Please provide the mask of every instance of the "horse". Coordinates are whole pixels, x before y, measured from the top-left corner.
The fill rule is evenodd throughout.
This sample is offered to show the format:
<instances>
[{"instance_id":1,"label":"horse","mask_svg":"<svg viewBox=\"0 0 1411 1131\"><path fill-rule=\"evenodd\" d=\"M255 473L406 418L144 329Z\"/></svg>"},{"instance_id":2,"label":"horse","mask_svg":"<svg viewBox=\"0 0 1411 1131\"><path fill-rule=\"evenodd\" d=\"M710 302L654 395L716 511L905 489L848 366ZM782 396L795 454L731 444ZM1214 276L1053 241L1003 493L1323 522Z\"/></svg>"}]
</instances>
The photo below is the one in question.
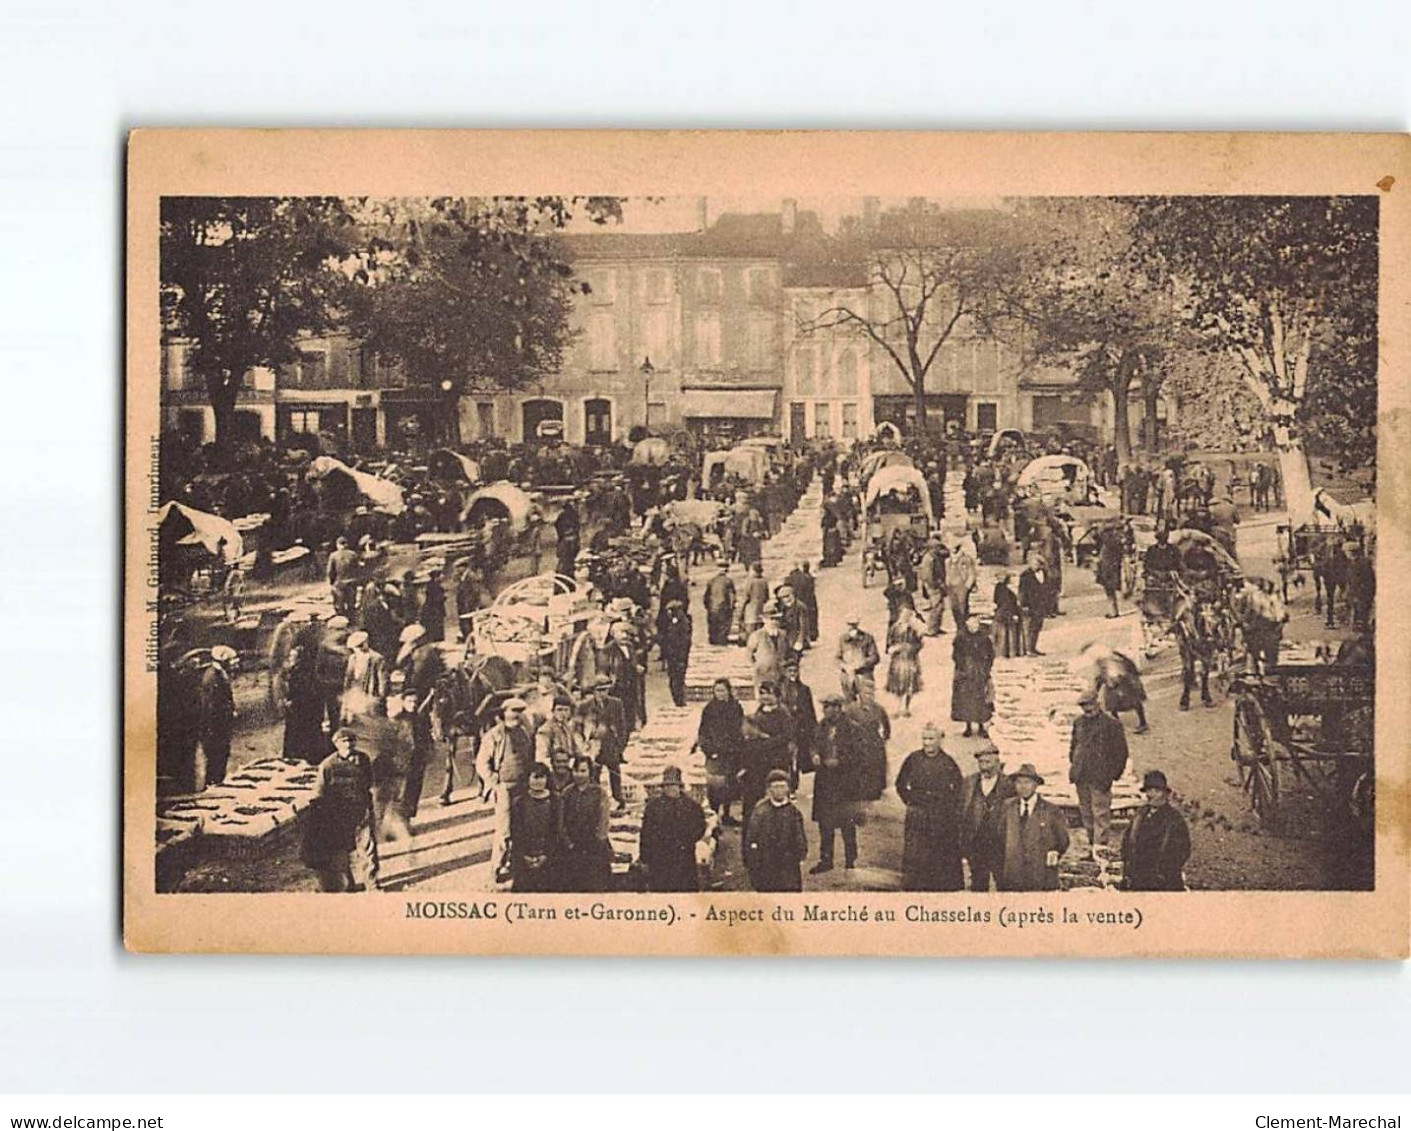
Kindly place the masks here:
<instances>
[{"instance_id":1,"label":"horse","mask_svg":"<svg viewBox=\"0 0 1411 1131\"><path fill-rule=\"evenodd\" d=\"M1197 667L1199 667L1201 701L1203 706L1212 707L1214 703L1210 693L1209 680L1227 643L1221 621L1213 606L1200 600L1194 592L1182 586L1173 603L1171 632L1177 636L1182 666L1182 694L1179 704L1180 710L1188 710Z\"/></svg>"},{"instance_id":2,"label":"horse","mask_svg":"<svg viewBox=\"0 0 1411 1131\"><path fill-rule=\"evenodd\" d=\"M1256 675L1276 664L1284 626L1288 619L1286 609L1272 582L1256 581L1251 585L1247 585L1233 596L1231 606L1245 643L1248 669Z\"/></svg>"},{"instance_id":3,"label":"horse","mask_svg":"<svg viewBox=\"0 0 1411 1131\"><path fill-rule=\"evenodd\" d=\"M450 803L456 772L456 756L461 738L470 739L471 765L475 762L481 736L493 721L486 710L513 682L513 671L502 658L491 655L485 656L468 653L460 665L449 667L437 682L432 692L431 715L435 731L446 745L445 784L440 798L443 805Z\"/></svg>"}]
</instances>

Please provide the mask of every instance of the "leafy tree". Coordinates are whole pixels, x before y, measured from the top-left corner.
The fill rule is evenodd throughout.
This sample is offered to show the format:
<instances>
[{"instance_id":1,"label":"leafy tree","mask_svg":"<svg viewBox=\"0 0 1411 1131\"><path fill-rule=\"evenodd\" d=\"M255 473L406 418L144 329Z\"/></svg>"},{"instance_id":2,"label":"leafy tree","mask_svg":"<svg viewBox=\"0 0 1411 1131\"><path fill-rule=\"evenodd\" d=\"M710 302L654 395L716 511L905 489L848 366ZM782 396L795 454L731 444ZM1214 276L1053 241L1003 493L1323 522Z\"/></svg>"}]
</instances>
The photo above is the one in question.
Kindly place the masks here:
<instances>
[{"instance_id":1,"label":"leafy tree","mask_svg":"<svg viewBox=\"0 0 1411 1131\"><path fill-rule=\"evenodd\" d=\"M1001 338L1013 336L1028 364L1059 364L1071 369L1084 389L1111 397L1118 462L1126 465L1133 457L1129 411L1131 392L1140 387L1148 421L1154 421L1169 351L1181 344L1168 288L1150 279L1133 247L1134 211L1126 202L1102 198L1052 199L1029 201L1022 210L1027 231L1024 267L1005 280L990 314L989 330ZM1154 447L1154 429L1148 433L1148 446Z\"/></svg>"},{"instance_id":2,"label":"leafy tree","mask_svg":"<svg viewBox=\"0 0 1411 1131\"><path fill-rule=\"evenodd\" d=\"M999 282L1013 272L1019 260L1018 246L1012 235L1011 218L1000 212L947 212L924 202L914 202L906 208L884 213L875 231L853 224L843 228L832 246L835 259L866 263L866 299L840 302L799 323L799 333L806 335L837 327L851 328L866 336L890 360L912 391L918 428L926 427L926 379L945 342L975 327L986 315Z\"/></svg>"},{"instance_id":3,"label":"leafy tree","mask_svg":"<svg viewBox=\"0 0 1411 1131\"><path fill-rule=\"evenodd\" d=\"M217 448L226 448L241 380L249 369L295 361L299 337L340 327L363 336L368 347L401 365L410 383L448 388L450 398L471 383L513 387L556 366L567 339L572 273L564 248L552 239L579 208L599 224L620 215L620 201L605 197L535 197L381 199L321 198L168 198L162 203L161 278L165 329L193 341L188 364L204 378L216 421Z\"/></svg>"},{"instance_id":4,"label":"leafy tree","mask_svg":"<svg viewBox=\"0 0 1411 1131\"><path fill-rule=\"evenodd\" d=\"M1146 198L1136 201L1138 239L1153 276L1169 279L1183 294L1182 312L1193 328L1237 358L1246 384L1263 409L1279 454L1291 521L1300 525L1312 517L1312 491L1305 444L1310 439L1330 449L1344 467L1374 460L1377 368L1377 200L1367 197L1289 197L1213 196Z\"/></svg>"},{"instance_id":5,"label":"leafy tree","mask_svg":"<svg viewBox=\"0 0 1411 1131\"><path fill-rule=\"evenodd\" d=\"M620 217L620 200L604 197L471 198L441 197L409 200L356 200L348 205L367 239L351 276L360 283L350 309L349 324L371 350L400 364L410 384L446 388L454 395L467 387L516 387L556 369L570 337L569 320L574 292L587 292L587 284L575 281L566 248L551 236L568 224L578 206L597 224Z\"/></svg>"},{"instance_id":6,"label":"leafy tree","mask_svg":"<svg viewBox=\"0 0 1411 1131\"><path fill-rule=\"evenodd\" d=\"M290 198L165 197L160 211L160 288L164 331L192 341L186 357L191 371L203 379L215 417L217 453L228 453L240 384L247 370L263 366L275 367L296 358L294 343L299 334L327 329L349 280L335 268L338 257L347 251L347 226L340 201L324 197Z\"/></svg>"}]
</instances>

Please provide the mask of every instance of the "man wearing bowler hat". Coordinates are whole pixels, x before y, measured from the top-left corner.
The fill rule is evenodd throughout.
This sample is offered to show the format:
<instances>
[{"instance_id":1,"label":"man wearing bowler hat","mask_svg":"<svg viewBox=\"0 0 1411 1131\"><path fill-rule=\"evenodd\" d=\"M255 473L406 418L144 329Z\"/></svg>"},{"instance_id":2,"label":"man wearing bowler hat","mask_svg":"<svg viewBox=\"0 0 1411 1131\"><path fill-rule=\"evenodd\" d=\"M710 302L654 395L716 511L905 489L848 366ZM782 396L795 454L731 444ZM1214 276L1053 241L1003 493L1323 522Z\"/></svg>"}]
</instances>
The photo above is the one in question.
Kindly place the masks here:
<instances>
[{"instance_id":1,"label":"man wearing bowler hat","mask_svg":"<svg viewBox=\"0 0 1411 1131\"><path fill-rule=\"evenodd\" d=\"M700 886L695 854L696 846L705 834L705 816L700 804L684 793L682 771L677 766L667 766L663 772L660 793L647 801L641 826L639 856L645 872L648 890L654 892L677 892L698 891Z\"/></svg>"},{"instance_id":2,"label":"man wearing bowler hat","mask_svg":"<svg viewBox=\"0 0 1411 1131\"><path fill-rule=\"evenodd\" d=\"M1143 787L1146 803L1135 815L1123 839L1122 852L1124 867L1123 889L1131 891L1185 891L1183 868L1190 855L1191 847L1188 827L1183 817L1171 803L1171 794L1165 774L1157 769L1144 774Z\"/></svg>"},{"instance_id":3,"label":"man wearing bowler hat","mask_svg":"<svg viewBox=\"0 0 1411 1131\"><path fill-rule=\"evenodd\" d=\"M1037 795L1037 788L1045 782L1032 765L1026 762L1012 777L1016 795L1002 803L995 825L996 845L1001 854L998 881L1000 891L1051 891L1059 888L1058 862L1070 843L1065 821L1060 811Z\"/></svg>"}]
</instances>

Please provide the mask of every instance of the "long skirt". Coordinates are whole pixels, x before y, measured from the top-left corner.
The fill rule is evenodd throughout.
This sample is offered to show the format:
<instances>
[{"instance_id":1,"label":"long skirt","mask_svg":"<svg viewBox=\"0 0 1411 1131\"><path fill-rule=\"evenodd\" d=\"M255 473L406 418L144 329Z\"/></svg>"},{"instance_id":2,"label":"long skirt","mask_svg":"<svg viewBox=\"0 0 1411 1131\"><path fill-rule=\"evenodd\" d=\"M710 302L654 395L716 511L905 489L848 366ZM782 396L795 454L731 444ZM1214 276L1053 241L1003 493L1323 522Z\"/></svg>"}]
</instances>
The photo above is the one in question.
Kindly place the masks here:
<instances>
[{"instance_id":1,"label":"long skirt","mask_svg":"<svg viewBox=\"0 0 1411 1131\"><path fill-rule=\"evenodd\" d=\"M959 891L964 886L957 825L942 814L922 806L912 805L906 808L902 865L904 889L914 891Z\"/></svg>"},{"instance_id":2,"label":"long skirt","mask_svg":"<svg viewBox=\"0 0 1411 1131\"><path fill-rule=\"evenodd\" d=\"M891 653L885 689L891 694L897 696L915 695L921 691L922 685L921 669L917 657L908 650L898 649Z\"/></svg>"}]
</instances>

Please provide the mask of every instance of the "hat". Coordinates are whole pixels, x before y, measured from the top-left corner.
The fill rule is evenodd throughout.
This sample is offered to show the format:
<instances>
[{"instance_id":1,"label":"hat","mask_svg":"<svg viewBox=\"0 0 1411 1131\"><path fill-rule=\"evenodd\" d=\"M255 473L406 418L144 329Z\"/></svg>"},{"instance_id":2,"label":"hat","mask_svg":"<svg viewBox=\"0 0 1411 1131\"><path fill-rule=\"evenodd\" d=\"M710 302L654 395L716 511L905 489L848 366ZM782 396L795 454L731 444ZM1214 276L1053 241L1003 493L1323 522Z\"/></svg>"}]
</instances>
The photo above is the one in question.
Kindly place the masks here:
<instances>
[{"instance_id":1,"label":"hat","mask_svg":"<svg viewBox=\"0 0 1411 1131\"><path fill-rule=\"evenodd\" d=\"M326 626L331 629L340 629L349 627L350 622L347 616L340 614L330 617L326 622Z\"/></svg>"},{"instance_id":2,"label":"hat","mask_svg":"<svg viewBox=\"0 0 1411 1131\"><path fill-rule=\"evenodd\" d=\"M827 706L831 705L846 706L846 700L841 694L835 693L831 693L823 697L822 701L822 705Z\"/></svg>"},{"instance_id":3,"label":"hat","mask_svg":"<svg viewBox=\"0 0 1411 1131\"><path fill-rule=\"evenodd\" d=\"M1001 751L991 742L987 742L976 748L973 752L974 757L978 758L988 755L999 756Z\"/></svg>"},{"instance_id":4,"label":"hat","mask_svg":"<svg viewBox=\"0 0 1411 1131\"><path fill-rule=\"evenodd\" d=\"M612 687L614 683L613 679L609 676L605 675L599 675L588 684L589 689L595 690Z\"/></svg>"},{"instance_id":5,"label":"hat","mask_svg":"<svg viewBox=\"0 0 1411 1131\"><path fill-rule=\"evenodd\" d=\"M1144 774L1142 786L1143 791L1154 789L1169 791L1169 787L1165 773L1156 769Z\"/></svg>"},{"instance_id":6,"label":"hat","mask_svg":"<svg viewBox=\"0 0 1411 1131\"><path fill-rule=\"evenodd\" d=\"M528 708L526 701L518 697L513 697L505 701L502 705L503 710L517 710L522 711Z\"/></svg>"},{"instance_id":7,"label":"hat","mask_svg":"<svg viewBox=\"0 0 1411 1131\"><path fill-rule=\"evenodd\" d=\"M766 784L772 784L776 782L781 782L788 783L790 779L787 771L780 769L774 769L769 772L766 779Z\"/></svg>"},{"instance_id":8,"label":"hat","mask_svg":"<svg viewBox=\"0 0 1411 1131\"><path fill-rule=\"evenodd\" d=\"M556 708L562 706L572 708L574 705L572 698L566 695L558 694L553 697L552 707Z\"/></svg>"},{"instance_id":9,"label":"hat","mask_svg":"<svg viewBox=\"0 0 1411 1131\"><path fill-rule=\"evenodd\" d=\"M1010 775L1012 779L1027 778L1040 785L1044 784L1044 779L1035 769L1031 763L1024 763L1019 769Z\"/></svg>"},{"instance_id":10,"label":"hat","mask_svg":"<svg viewBox=\"0 0 1411 1131\"><path fill-rule=\"evenodd\" d=\"M681 769L676 766L667 766L663 771L661 781L662 785L674 784L679 785L683 785L683 775Z\"/></svg>"},{"instance_id":11,"label":"hat","mask_svg":"<svg viewBox=\"0 0 1411 1131\"><path fill-rule=\"evenodd\" d=\"M1082 693L1078 700L1078 705L1083 705L1091 703L1096 704L1099 698L1097 687L1092 687Z\"/></svg>"},{"instance_id":12,"label":"hat","mask_svg":"<svg viewBox=\"0 0 1411 1131\"><path fill-rule=\"evenodd\" d=\"M224 664L233 662L238 659L238 655L234 648L226 645L217 645L212 648L210 653L212 660Z\"/></svg>"},{"instance_id":13,"label":"hat","mask_svg":"<svg viewBox=\"0 0 1411 1131\"><path fill-rule=\"evenodd\" d=\"M350 634L347 641L350 647L356 648L369 641L369 634L365 631L356 631Z\"/></svg>"},{"instance_id":14,"label":"hat","mask_svg":"<svg viewBox=\"0 0 1411 1131\"><path fill-rule=\"evenodd\" d=\"M345 737L356 740L357 736L356 730L347 726L341 726L330 737L331 741L335 742L341 737Z\"/></svg>"},{"instance_id":15,"label":"hat","mask_svg":"<svg viewBox=\"0 0 1411 1131\"><path fill-rule=\"evenodd\" d=\"M399 642L403 644L412 643L418 641L425 636L426 630L421 624L410 624L403 628L399 636Z\"/></svg>"}]
</instances>

